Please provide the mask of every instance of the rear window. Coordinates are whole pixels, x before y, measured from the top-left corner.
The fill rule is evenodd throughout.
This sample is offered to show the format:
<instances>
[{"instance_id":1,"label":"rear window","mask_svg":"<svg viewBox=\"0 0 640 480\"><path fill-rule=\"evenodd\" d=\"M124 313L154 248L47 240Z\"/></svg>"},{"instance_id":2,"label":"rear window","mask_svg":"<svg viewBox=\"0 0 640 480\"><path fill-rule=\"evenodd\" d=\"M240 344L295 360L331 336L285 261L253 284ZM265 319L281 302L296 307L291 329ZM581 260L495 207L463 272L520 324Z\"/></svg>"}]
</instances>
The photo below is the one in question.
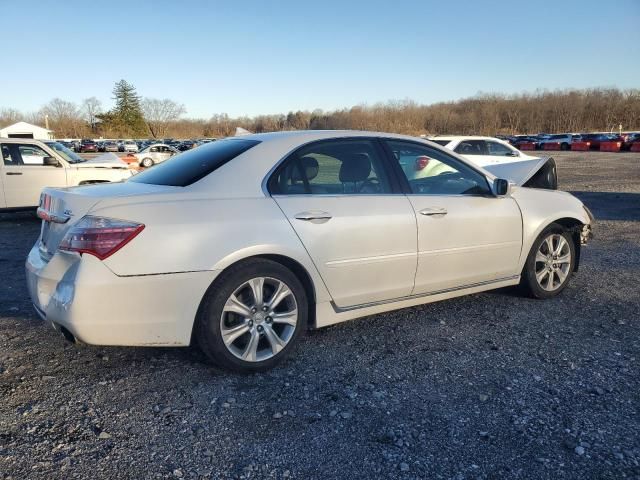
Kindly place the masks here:
<instances>
[{"instance_id":1,"label":"rear window","mask_svg":"<svg viewBox=\"0 0 640 480\"><path fill-rule=\"evenodd\" d=\"M260 143L259 141L244 139L228 139L207 144L196 149L189 150L161 163L132 177L129 181L139 183L184 187L192 184L203 178L234 158Z\"/></svg>"},{"instance_id":2,"label":"rear window","mask_svg":"<svg viewBox=\"0 0 640 480\"><path fill-rule=\"evenodd\" d=\"M441 146L445 146L450 143L450 140L442 140L432 139L428 139L428 140Z\"/></svg>"}]
</instances>

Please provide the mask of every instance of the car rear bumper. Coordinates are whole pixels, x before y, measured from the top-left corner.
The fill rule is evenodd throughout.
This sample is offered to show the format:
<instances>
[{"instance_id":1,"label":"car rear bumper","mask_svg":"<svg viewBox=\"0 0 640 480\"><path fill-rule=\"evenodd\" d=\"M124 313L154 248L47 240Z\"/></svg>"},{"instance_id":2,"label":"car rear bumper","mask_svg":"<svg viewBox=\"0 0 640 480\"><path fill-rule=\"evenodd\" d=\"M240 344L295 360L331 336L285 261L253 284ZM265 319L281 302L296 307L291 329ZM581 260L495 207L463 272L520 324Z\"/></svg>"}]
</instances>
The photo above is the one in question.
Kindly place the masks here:
<instances>
[{"instance_id":1,"label":"car rear bumper","mask_svg":"<svg viewBox=\"0 0 640 480\"><path fill-rule=\"evenodd\" d=\"M72 253L56 253L48 263L43 260L36 244L26 260L27 283L30 296L36 310L43 319L65 334L69 333L80 342L96 345L145 346L185 346L190 343L192 327L200 302L209 286L219 271L210 271L122 277L116 275L98 259L90 255L80 255Z\"/></svg>"}]
</instances>

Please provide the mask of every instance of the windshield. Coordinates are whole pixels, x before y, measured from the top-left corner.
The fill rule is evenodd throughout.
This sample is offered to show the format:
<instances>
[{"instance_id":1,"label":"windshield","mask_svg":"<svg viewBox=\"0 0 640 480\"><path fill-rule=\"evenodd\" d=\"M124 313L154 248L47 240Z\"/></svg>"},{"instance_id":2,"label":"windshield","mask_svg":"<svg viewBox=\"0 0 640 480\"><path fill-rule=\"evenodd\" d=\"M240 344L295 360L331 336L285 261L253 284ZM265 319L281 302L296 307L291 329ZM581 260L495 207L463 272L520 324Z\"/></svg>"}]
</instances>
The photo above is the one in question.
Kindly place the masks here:
<instances>
[{"instance_id":1,"label":"windshield","mask_svg":"<svg viewBox=\"0 0 640 480\"><path fill-rule=\"evenodd\" d=\"M70 163L79 163L87 161L82 158L74 152L66 147L60 143L56 142L46 142L46 144L57 152L61 156Z\"/></svg>"},{"instance_id":2,"label":"windshield","mask_svg":"<svg viewBox=\"0 0 640 480\"><path fill-rule=\"evenodd\" d=\"M450 143L450 140L443 140L431 139L427 139L430 141L439 145L444 146L445 146Z\"/></svg>"}]
</instances>

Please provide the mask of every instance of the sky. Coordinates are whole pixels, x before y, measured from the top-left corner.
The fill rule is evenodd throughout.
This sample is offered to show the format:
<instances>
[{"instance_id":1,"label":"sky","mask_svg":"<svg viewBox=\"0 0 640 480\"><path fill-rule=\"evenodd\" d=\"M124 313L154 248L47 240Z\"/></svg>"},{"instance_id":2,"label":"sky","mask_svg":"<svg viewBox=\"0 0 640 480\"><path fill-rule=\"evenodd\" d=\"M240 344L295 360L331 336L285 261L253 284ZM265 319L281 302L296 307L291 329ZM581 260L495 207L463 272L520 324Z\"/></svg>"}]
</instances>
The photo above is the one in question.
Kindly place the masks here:
<instances>
[{"instance_id":1,"label":"sky","mask_svg":"<svg viewBox=\"0 0 640 480\"><path fill-rule=\"evenodd\" d=\"M0 107L11 107L30 113L56 97L78 103L93 95L101 100L105 109L111 108L113 84L123 78L134 85L142 97L168 98L185 105L188 117L207 118L219 113L251 116L300 110L331 110L363 104L409 99L425 104L459 99L482 92L517 93L548 89L603 87L640 88L640 0L557 0L411 1L407 0L237 1L139 1L34 0L30 2L0 0L2 60L0 79Z\"/></svg>"}]
</instances>

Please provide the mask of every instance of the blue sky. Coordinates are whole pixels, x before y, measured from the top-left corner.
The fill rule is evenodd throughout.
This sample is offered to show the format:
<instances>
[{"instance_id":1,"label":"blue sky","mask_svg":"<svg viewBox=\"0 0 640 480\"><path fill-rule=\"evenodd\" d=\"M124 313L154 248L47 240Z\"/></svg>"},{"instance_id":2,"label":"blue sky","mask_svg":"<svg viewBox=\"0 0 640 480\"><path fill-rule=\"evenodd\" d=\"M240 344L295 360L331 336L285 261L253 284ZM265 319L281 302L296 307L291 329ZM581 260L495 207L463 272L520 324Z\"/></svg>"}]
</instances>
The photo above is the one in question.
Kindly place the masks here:
<instances>
[{"instance_id":1,"label":"blue sky","mask_svg":"<svg viewBox=\"0 0 640 480\"><path fill-rule=\"evenodd\" d=\"M457 99L481 92L518 92L573 87L613 86L623 88L640 88L640 0L441 1L288 1L115 1L103 2L34 0L26 10L24 2L0 0L2 51L0 83L0 106L34 112L55 96L77 102L96 95L109 109L113 84L123 78L134 84L141 96L170 98L186 105L187 116L207 118L218 112L234 116L320 109L327 110L396 99L411 99L423 103Z\"/></svg>"}]
</instances>

